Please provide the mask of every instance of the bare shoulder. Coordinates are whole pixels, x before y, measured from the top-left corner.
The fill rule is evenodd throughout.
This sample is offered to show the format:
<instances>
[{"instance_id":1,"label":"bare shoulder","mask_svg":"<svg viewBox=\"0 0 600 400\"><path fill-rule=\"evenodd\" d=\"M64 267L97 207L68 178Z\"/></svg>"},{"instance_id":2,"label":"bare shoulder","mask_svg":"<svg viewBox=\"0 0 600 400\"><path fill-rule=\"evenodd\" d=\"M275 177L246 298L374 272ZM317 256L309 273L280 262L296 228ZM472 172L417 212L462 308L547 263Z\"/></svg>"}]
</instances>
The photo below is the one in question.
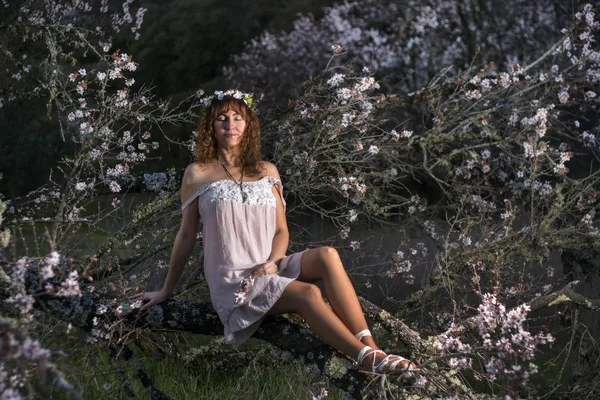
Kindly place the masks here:
<instances>
[{"instance_id":1,"label":"bare shoulder","mask_svg":"<svg viewBox=\"0 0 600 400\"><path fill-rule=\"evenodd\" d=\"M203 184L212 181L212 176L214 175L213 166L209 164L190 163L186 168L182 180L181 191L182 199L183 201L193 195L198 188Z\"/></svg>"},{"instance_id":2,"label":"bare shoulder","mask_svg":"<svg viewBox=\"0 0 600 400\"><path fill-rule=\"evenodd\" d=\"M212 164L190 163L186 168L183 176L182 183L184 185L193 185L198 186L204 183L210 182L214 173Z\"/></svg>"},{"instance_id":3,"label":"bare shoulder","mask_svg":"<svg viewBox=\"0 0 600 400\"><path fill-rule=\"evenodd\" d=\"M278 171L275 165L267 161L262 161L262 166L264 170L264 175L267 176L271 176L275 178L280 179L280 176Z\"/></svg>"}]
</instances>

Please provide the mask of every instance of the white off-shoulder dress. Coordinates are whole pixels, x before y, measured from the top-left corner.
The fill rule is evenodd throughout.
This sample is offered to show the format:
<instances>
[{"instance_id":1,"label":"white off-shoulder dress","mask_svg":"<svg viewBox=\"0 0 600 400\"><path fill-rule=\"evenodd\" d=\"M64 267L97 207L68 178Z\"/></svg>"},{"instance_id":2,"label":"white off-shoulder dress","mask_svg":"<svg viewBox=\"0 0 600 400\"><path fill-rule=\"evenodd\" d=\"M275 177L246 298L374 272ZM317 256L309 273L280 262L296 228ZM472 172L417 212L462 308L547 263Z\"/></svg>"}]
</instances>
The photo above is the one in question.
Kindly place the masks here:
<instances>
[{"instance_id":1,"label":"white off-shoulder dress","mask_svg":"<svg viewBox=\"0 0 600 400\"><path fill-rule=\"evenodd\" d=\"M227 343L241 344L257 330L267 313L280 297L288 284L299 277L302 252L286 256L280 263L278 273L260 276L255 279L241 298L236 299L236 293L239 289L243 279L248 280L252 268L266 261L271 254L272 242L276 229L276 199L271 188L275 186L283 204L282 186L279 180L270 176L266 176L256 181L243 182L243 189L247 197L244 202L239 185L231 180L221 180L201 185L196 192L182 207L182 211L197 199L199 211L203 224L204 264L204 272L210 291L211 301L224 326L224 336Z\"/></svg>"}]
</instances>

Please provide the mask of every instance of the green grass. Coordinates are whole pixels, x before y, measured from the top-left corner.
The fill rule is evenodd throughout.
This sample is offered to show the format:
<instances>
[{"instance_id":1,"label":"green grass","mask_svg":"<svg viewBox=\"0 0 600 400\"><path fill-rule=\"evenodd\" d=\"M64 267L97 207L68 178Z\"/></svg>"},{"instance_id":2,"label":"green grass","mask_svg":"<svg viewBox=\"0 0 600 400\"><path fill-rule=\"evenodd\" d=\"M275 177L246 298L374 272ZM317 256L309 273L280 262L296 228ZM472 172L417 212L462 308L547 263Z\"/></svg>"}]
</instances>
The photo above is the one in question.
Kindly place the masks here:
<instances>
[{"instance_id":1,"label":"green grass","mask_svg":"<svg viewBox=\"0 0 600 400\"><path fill-rule=\"evenodd\" d=\"M137 357L147 373L159 390L177 400L194 399L243 399L247 400L262 399L266 400L277 399L311 399L307 388L316 393L324 386L329 392L328 399L341 399L342 391L334 387L325 378L302 365L282 362L277 365L270 364L269 355L273 353L264 350L264 344L257 340L252 340L248 346L241 346L240 351L257 353L257 359L236 367L228 366L228 357L235 357L235 352L231 355L221 358L222 368L215 365L219 357L204 358L199 356L187 360L182 356L164 356L153 355L151 350L144 351L133 345ZM81 348L81 337L77 343L72 337L69 350L64 348L68 355L58 363L70 383L75 386L85 399L129 399L118 376L114 363L106 351L99 347ZM214 339L209 337L187 335L185 344L177 343L177 349L191 352L201 346L206 345L226 351L234 351L231 347L223 345L214 346ZM148 392L133 375L133 367L126 362L120 361L115 364L127 375L130 386L136 399L150 399ZM48 391L48 387L37 383L38 394L44 393L44 399L65 399L64 395L55 389ZM177 335L167 335L167 340L178 342Z\"/></svg>"}]
</instances>

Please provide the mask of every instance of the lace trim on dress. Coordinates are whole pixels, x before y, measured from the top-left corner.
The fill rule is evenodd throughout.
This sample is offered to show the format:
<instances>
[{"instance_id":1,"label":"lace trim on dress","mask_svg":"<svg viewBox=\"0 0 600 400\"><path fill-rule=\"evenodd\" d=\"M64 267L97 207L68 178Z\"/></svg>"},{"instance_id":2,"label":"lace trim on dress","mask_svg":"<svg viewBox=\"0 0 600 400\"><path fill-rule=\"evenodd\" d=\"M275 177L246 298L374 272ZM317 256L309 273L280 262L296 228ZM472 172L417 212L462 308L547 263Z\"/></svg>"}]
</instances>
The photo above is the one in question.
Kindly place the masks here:
<instances>
[{"instance_id":1,"label":"lace trim on dress","mask_svg":"<svg viewBox=\"0 0 600 400\"><path fill-rule=\"evenodd\" d=\"M244 191L248 197L244 203L239 186L233 181L228 179L218 180L201 185L194 194L181 207L182 212L197 198L205 194L210 189L215 189L210 191L208 201L212 203L224 201L233 201L255 206L263 206L276 207L276 201L270 189L275 184L285 208L285 202L283 198L281 181L271 176L265 176L256 181L248 181L244 182Z\"/></svg>"}]
</instances>

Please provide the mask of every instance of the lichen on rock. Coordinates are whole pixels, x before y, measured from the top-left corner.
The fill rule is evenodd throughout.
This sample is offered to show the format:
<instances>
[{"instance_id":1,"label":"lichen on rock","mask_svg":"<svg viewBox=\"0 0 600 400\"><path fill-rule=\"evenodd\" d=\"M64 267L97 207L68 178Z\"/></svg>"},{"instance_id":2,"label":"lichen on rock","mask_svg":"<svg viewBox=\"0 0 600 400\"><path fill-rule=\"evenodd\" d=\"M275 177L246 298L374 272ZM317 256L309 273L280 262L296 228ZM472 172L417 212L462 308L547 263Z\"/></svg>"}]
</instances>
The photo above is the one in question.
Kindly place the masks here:
<instances>
[{"instance_id":1,"label":"lichen on rock","mask_svg":"<svg viewBox=\"0 0 600 400\"><path fill-rule=\"evenodd\" d=\"M328 363L326 365L324 371L325 375L331 378L342 378L347 372L350 367L350 362L346 359L340 358L342 357L332 356Z\"/></svg>"}]
</instances>

